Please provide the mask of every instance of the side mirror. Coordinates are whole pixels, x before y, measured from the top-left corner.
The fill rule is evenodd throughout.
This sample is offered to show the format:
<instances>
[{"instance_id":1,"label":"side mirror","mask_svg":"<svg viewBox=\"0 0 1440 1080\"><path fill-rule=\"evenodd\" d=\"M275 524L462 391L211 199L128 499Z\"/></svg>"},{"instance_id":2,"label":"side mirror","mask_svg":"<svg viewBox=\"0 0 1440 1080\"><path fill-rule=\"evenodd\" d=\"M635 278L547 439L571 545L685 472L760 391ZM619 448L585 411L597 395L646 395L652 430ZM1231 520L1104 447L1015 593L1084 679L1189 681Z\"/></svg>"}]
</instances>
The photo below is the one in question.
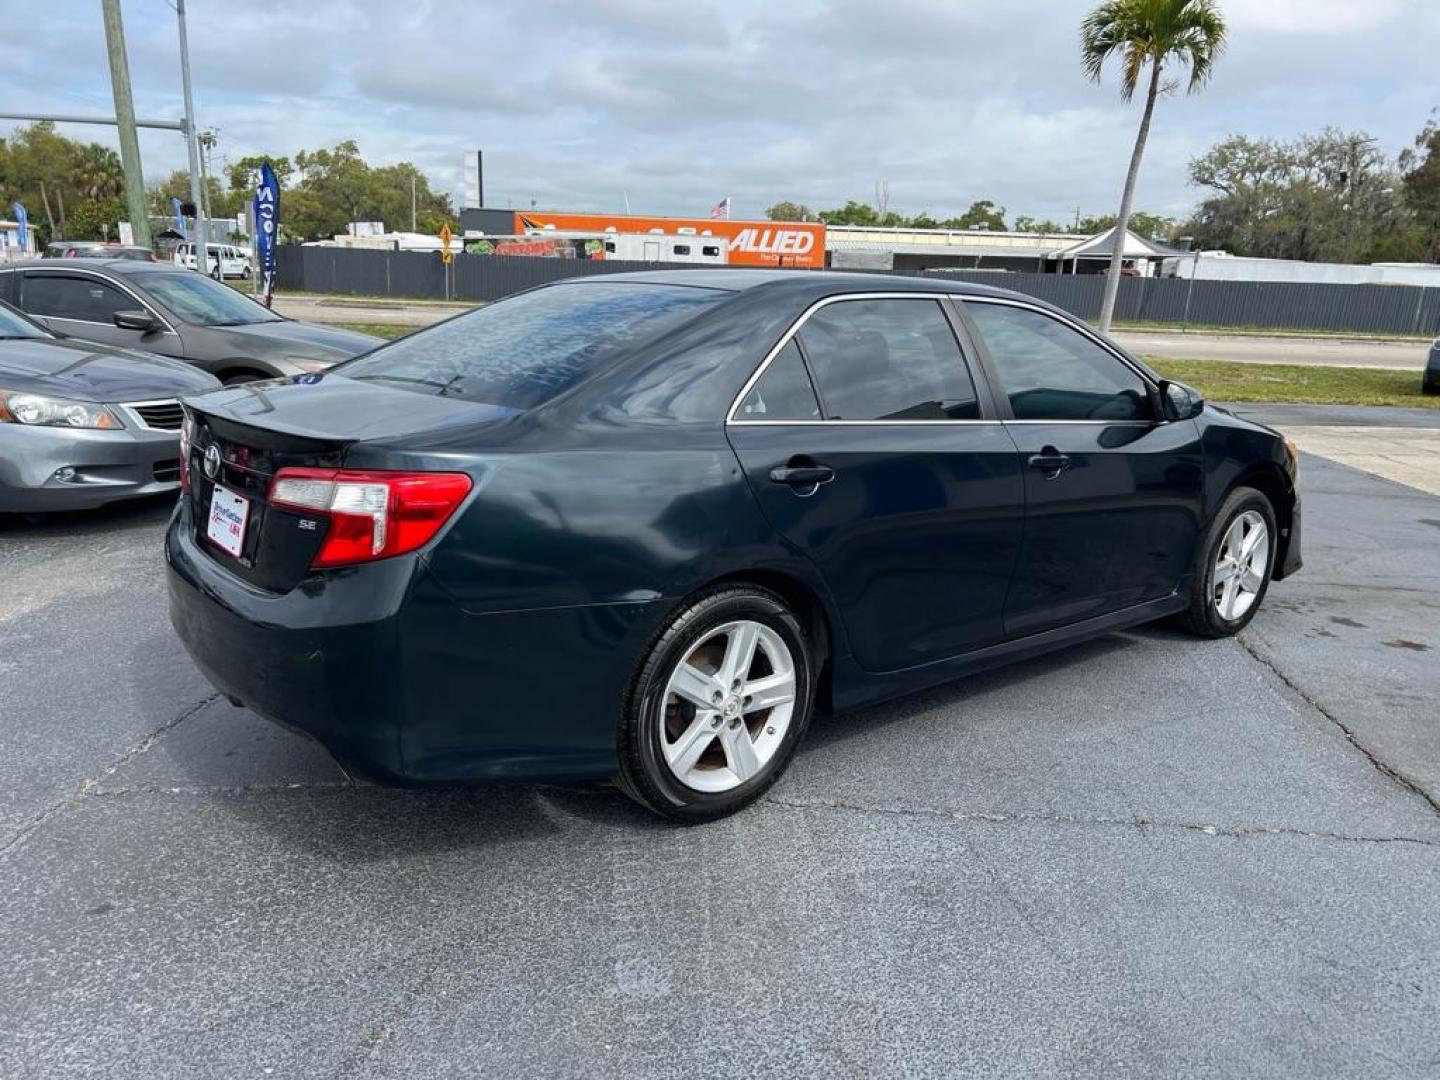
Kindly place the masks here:
<instances>
[{"instance_id":1,"label":"side mirror","mask_svg":"<svg viewBox=\"0 0 1440 1080\"><path fill-rule=\"evenodd\" d=\"M1179 421L1194 418L1202 412L1205 402L1199 392L1185 384L1164 379L1159 388L1163 417L1167 421Z\"/></svg>"},{"instance_id":2,"label":"side mirror","mask_svg":"<svg viewBox=\"0 0 1440 1080\"><path fill-rule=\"evenodd\" d=\"M159 324L150 312L142 309L138 310L115 311L112 316L114 324L117 328L145 332L149 332L157 328Z\"/></svg>"}]
</instances>

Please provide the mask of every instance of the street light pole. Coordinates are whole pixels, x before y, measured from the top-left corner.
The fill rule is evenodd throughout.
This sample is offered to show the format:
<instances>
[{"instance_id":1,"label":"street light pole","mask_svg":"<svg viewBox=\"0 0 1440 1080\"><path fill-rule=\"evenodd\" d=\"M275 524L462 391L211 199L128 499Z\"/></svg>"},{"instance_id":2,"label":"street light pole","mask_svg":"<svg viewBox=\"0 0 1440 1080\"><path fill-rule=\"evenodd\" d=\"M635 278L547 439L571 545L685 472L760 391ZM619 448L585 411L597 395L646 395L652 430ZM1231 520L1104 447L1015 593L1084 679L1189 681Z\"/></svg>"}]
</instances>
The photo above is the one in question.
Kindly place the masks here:
<instances>
[{"instance_id":1,"label":"street light pole","mask_svg":"<svg viewBox=\"0 0 1440 1080\"><path fill-rule=\"evenodd\" d=\"M134 244L148 248L151 243L148 209L146 198L119 0L102 0L102 9L126 191L127 212L130 218Z\"/></svg>"},{"instance_id":2,"label":"street light pole","mask_svg":"<svg viewBox=\"0 0 1440 1080\"><path fill-rule=\"evenodd\" d=\"M208 273L208 229L203 210L197 127L195 122L191 82L185 9L185 0L175 0L178 22L184 105L184 121L189 163L191 198L196 210L196 226L193 244L196 254L196 268L203 273Z\"/></svg>"}]
</instances>

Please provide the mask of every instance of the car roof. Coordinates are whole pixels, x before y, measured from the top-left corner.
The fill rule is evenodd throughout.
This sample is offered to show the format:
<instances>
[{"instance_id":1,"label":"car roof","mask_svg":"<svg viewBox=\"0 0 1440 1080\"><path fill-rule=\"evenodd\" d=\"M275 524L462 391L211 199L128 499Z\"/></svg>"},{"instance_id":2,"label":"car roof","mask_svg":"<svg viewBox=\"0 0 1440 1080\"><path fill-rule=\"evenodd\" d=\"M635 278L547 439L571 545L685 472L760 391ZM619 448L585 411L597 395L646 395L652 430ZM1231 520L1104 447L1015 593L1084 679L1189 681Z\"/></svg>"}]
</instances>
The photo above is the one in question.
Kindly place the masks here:
<instances>
[{"instance_id":1,"label":"car roof","mask_svg":"<svg viewBox=\"0 0 1440 1080\"><path fill-rule=\"evenodd\" d=\"M125 275L161 272L175 272L178 268L170 262L157 261L151 262L105 256L88 256L83 255L62 259L26 259L3 264L0 269L26 269L63 270L67 265L82 268L101 268Z\"/></svg>"},{"instance_id":2,"label":"car roof","mask_svg":"<svg viewBox=\"0 0 1440 1080\"><path fill-rule=\"evenodd\" d=\"M618 282L679 285L736 292L746 292L762 289L769 292L907 292L1016 297L1022 295L1012 291L987 285L928 277L875 273L768 268L718 268L655 270L590 275L565 280L585 283Z\"/></svg>"}]
</instances>

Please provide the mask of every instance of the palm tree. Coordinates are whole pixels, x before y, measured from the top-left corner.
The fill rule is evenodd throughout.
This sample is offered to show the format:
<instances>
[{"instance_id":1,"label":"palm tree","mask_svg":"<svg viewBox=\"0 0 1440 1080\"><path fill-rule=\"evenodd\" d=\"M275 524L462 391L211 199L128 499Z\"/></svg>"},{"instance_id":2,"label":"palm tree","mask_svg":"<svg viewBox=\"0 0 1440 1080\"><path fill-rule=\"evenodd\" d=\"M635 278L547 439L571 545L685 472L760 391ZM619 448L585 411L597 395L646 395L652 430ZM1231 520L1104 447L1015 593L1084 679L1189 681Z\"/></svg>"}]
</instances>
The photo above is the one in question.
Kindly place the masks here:
<instances>
[{"instance_id":1,"label":"palm tree","mask_svg":"<svg viewBox=\"0 0 1440 1080\"><path fill-rule=\"evenodd\" d=\"M1190 73L1188 92L1194 93L1206 83L1226 40L1226 26L1214 0L1105 0L1081 23L1081 54L1087 76L1098 84L1106 60L1118 53L1122 62L1122 100L1132 100L1147 63L1152 67L1144 110L1126 178L1118 219L1114 228L1111 262L1106 281L1099 323L1101 330L1108 330L1113 316L1134 192L1157 98L1164 88L1160 79L1165 63L1171 59L1180 67L1188 66Z\"/></svg>"}]
</instances>

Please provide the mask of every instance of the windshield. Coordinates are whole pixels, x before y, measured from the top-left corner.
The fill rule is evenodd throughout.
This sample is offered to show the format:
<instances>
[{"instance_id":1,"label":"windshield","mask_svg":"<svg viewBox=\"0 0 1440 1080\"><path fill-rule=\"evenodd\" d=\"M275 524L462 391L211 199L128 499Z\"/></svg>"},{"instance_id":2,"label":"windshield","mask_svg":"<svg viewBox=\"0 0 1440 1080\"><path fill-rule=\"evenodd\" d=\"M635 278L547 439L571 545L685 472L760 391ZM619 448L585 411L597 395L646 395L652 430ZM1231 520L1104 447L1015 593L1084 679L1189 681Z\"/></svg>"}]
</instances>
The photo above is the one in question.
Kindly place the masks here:
<instances>
[{"instance_id":1,"label":"windshield","mask_svg":"<svg viewBox=\"0 0 1440 1080\"><path fill-rule=\"evenodd\" d=\"M383 382L418 391L525 411L550 399L629 348L649 341L731 295L724 291L685 286L610 282L555 285L525 293L406 337L332 370L351 379Z\"/></svg>"},{"instance_id":2,"label":"windshield","mask_svg":"<svg viewBox=\"0 0 1440 1080\"><path fill-rule=\"evenodd\" d=\"M207 326L230 326L277 321L281 318L243 294L204 275L191 271L148 274L135 280L184 322Z\"/></svg>"},{"instance_id":3,"label":"windshield","mask_svg":"<svg viewBox=\"0 0 1440 1080\"><path fill-rule=\"evenodd\" d=\"M44 338L52 336L48 331L27 319L4 304L0 302L0 339L9 338Z\"/></svg>"}]
</instances>

